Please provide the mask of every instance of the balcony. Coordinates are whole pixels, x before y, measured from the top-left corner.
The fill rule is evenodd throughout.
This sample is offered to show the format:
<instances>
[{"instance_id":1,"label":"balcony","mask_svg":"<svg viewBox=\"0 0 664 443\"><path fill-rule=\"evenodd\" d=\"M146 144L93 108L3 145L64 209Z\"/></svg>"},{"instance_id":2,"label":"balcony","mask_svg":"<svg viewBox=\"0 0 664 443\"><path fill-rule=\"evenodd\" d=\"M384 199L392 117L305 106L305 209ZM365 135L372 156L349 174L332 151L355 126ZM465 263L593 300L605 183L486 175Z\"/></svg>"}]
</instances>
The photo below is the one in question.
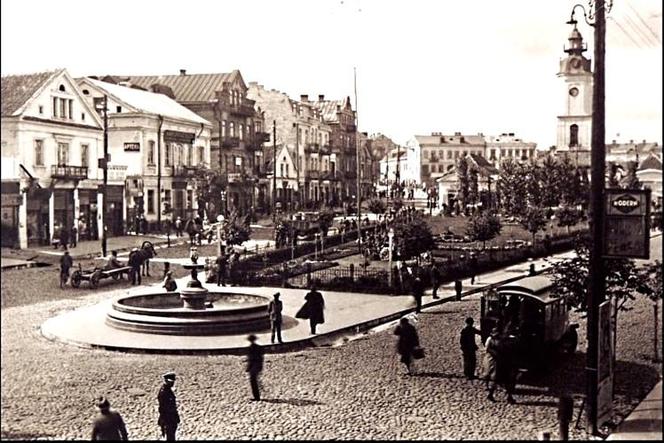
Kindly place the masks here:
<instances>
[{"instance_id":1,"label":"balcony","mask_svg":"<svg viewBox=\"0 0 664 443\"><path fill-rule=\"evenodd\" d=\"M307 153L315 153L319 152L319 147L321 146L317 143L308 143L305 145L304 152Z\"/></svg>"},{"instance_id":2,"label":"balcony","mask_svg":"<svg viewBox=\"0 0 664 443\"><path fill-rule=\"evenodd\" d=\"M51 170L51 177L54 178L76 180L83 180L87 179L88 175L88 168L81 166L59 165L52 165Z\"/></svg>"},{"instance_id":3,"label":"balcony","mask_svg":"<svg viewBox=\"0 0 664 443\"><path fill-rule=\"evenodd\" d=\"M352 124L350 125L346 125L346 132L350 132L353 133L357 131L356 125Z\"/></svg>"},{"instance_id":4,"label":"balcony","mask_svg":"<svg viewBox=\"0 0 664 443\"><path fill-rule=\"evenodd\" d=\"M309 170L305 172L304 177L305 175L305 180L308 179L317 179L322 175L320 171L316 170Z\"/></svg>"},{"instance_id":5,"label":"balcony","mask_svg":"<svg viewBox=\"0 0 664 443\"><path fill-rule=\"evenodd\" d=\"M325 172L321 175L321 179L324 180L328 180L333 181L338 180L338 178L333 171L327 171L329 172Z\"/></svg>"},{"instance_id":6,"label":"balcony","mask_svg":"<svg viewBox=\"0 0 664 443\"><path fill-rule=\"evenodd\" d=\"M222 147L225 148L234 148L239 147L239 143L240 143L239 137L228 137L223 140L222 141Z\"/></svg>"},{"instance_id":7,"label":"balcony","mask_svg":"<svg viewBox=\"0 0 664 443\"><path fill-rule=\"evenodd\" d=\"M250 116L254 115L254 107L255 101L253 100L246 99L240 104L232 105L230 108L230 113L235 115L244 116Z\"/></svg>"},{"instance_id":8,"label":"balcony","mask_svg":"<svg viewBox=\"0 0 664 443\"><path fill-rule=\"evenodd\" d=\"M260 131L255 133L255 142L257 143L270 142L271 140L271 134L268 132L264 132Z\"/></svg>"},{"instance_id":9,"label":"balcony","mask_svg":"<svg viewBox=\"0 0 664 443\"><path fill-rule=\"evenodd\" d=\"M320 149L320 153L325 155L329 155L332 151L332 146L330 145L321 145Z\"/></svg>"},{"instance_id":10,"label":"balcony","mask_svg":"<svg viewBox=\"0 0 664 443\"><path fill-rule=\"evenodd\" d=\"M175 166L173 169L173 176L176 177L192 177L196 175L196 167L191 166L179 165L180 166Z\"/></svg>"}]
</instances>

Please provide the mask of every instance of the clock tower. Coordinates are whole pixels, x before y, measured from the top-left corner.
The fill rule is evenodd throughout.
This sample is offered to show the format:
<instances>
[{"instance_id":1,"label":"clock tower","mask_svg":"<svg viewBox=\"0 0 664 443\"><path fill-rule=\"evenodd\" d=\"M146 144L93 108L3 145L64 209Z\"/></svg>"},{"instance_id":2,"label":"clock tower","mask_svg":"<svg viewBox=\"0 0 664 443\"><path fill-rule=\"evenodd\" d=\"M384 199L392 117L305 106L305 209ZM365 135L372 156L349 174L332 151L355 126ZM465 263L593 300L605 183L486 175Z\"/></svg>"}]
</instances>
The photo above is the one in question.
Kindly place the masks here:
<instances>
[{"instance_id":1,"label":"clock tower","mask_svg":"<svg viewBox=\"0 0 664 443\"><path fill-rule=\"evenodd\" d=\"M574 27L568 39L569 45L564 51L568 56L560 60L560 70L556 76L562 79L563 87L562 93L564 98L563 108L558 116L556 150L564 152L589 154L591 141L592 103L592 80L591 61L583 55L587 48L580 33L574 22Z\"/></svg>"}]
</instances>

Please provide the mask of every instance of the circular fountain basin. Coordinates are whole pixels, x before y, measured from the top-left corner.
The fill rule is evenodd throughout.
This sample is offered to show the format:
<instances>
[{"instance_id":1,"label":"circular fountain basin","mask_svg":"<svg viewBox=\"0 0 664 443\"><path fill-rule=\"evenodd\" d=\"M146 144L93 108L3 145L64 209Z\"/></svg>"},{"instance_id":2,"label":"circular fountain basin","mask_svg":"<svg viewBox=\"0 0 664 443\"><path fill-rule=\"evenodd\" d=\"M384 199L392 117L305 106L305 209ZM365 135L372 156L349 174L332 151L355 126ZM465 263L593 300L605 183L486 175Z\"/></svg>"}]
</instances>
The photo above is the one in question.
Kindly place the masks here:
<instances>
[{"instance_id":1,"label":"circular fountain basin","mask_svg":"<svg viewBox=\"0 0 664 443\"><path fill-rule=\"evenodd\" d=\"M270 300L266 297L250 294L208 292L205 297L206 309L193 309L185 307L180 292L173 292L124 296L115 300L106 316L106 324L118 329L144 333L182 335L213 335L236 334L261 331L270 328L268 308Z\"/></svg>"}]
</instances>

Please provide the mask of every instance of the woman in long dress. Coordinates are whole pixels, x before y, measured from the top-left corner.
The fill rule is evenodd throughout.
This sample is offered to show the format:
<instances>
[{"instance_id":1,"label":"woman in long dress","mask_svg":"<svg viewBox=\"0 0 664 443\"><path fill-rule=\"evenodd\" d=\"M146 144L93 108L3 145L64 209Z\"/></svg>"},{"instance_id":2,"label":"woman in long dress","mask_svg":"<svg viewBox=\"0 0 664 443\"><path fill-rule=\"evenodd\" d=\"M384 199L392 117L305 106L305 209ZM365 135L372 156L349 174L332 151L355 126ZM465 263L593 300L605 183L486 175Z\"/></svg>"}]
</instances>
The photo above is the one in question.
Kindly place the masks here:
<instances>
[{"instance_id":1,"label":"woman in long dress","mask_svg":"<svg viewBox=\"0 0 664 443\"><path fill-rule=\"evenodd\" d=\"M400 324L396 328L394 332L399 338L397 344L397 353L401 356L400 361L406 365L408 375L412 375L411 367L414 349L419 347L419 338L415 327L409 323L408 319L404 317L400 320Z\"/></svg>"}]
</instances>

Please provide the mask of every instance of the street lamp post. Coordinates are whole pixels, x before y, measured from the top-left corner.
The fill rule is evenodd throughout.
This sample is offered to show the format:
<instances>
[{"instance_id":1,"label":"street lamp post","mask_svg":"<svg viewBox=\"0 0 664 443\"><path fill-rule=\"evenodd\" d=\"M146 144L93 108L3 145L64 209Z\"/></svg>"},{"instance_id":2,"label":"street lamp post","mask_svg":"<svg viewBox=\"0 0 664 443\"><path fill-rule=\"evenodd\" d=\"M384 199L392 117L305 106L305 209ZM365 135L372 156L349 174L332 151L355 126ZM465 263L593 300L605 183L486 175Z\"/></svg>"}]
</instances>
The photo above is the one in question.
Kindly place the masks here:
<instances>
[{"instance_id":1,"label":"street lamp post","mask_svg":"<svg viewBox=\"0 0 664 443\"><path fill-rule=\"evenodd\" d=\"M107 205L108 166L109 157L108 152L108 104L107 95L104 95L102 103L103 108L103 159L101 159L100 165L102 166L103 172L102 202L101 215L101 226L102 230L101 239L101 244L102 254L105 258L107 254L106 213ZM96 110L102 110L98 105Z\"/></svg>"},{"instance_id":2,"label":"street lamp post","mask_svg":"<svg viewBox=\"0 0 664 443\"><path fill-rule=\"evenodd\" d=\"M220 256L222 253L222 226L224 222L225 219L223 215L218 215L217 219L218 223L217 228L218 248L218 255Z\"/></svg>"},{"instance_id":3,"label":"street lamp post","mask_svg":"<svg viewBox=\"0 0 664 443\"><path fill-rule=\"evenodd\" d=\"M389 260L389 266L388 270L389 274L389 278L388 283L389 287L392 287L393 282L393 278L392 257L394 232L393 228L390 228L388 234L388 238Z\"/></svg>"}]
</instances>

